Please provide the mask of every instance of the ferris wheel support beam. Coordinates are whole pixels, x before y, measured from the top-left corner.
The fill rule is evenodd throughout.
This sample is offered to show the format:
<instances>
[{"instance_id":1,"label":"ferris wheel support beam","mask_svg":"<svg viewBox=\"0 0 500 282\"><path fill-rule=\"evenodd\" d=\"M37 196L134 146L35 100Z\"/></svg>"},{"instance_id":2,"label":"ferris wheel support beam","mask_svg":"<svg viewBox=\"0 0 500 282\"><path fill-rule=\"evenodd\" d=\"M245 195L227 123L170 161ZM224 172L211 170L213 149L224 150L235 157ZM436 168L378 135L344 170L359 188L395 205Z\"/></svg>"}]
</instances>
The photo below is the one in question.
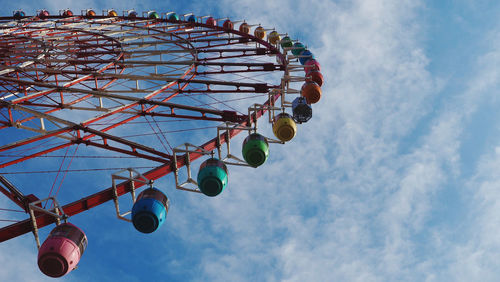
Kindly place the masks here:
<instances>
[{"instance_id":1,"label":"ferris wheel support beam","mask_svg":"<svg viewBox=\"0 0 500 282\"><path fill-rule=\"evenodd\" d=\"M31 155L25 156L19 159L14 160L6 163L0 164L0 168L2 168L21 162L30 159L47 154L63 148L65 148L71 145L72 145L72 143L69 143L61 145L35 153Z\"/></svg>"},{"instance_id":2,"label":"ferris wheel support beam","mask_svg":"<svg viewBox=\"0 0 500 282\"><path fill-rule=\"evenodd\" d=\"M0 192L1 192L17 205L25 210L26 208L26 199L24 195L13 185L7 180L4 176L0 175L0 183L3 185L0 185Z\"/></svg>"}]
</instances>

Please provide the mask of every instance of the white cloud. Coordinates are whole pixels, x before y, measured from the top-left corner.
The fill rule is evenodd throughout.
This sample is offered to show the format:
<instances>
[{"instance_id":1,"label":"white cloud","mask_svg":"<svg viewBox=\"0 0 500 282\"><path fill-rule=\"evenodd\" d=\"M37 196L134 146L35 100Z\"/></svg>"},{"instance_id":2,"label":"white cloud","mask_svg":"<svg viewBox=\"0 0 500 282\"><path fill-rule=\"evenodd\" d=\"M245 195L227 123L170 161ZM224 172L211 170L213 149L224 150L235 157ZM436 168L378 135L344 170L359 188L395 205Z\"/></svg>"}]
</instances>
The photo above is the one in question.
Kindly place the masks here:
<instances>
[{"instance_id":1,"label":"white cloud","mask_svg":"<svg viewBox=\"0 0 500 282\"><path fill-rule=\"evenodd\" d=\"M464 188L459 190L466 199L462 208L468 211L461 220L460 225L454 226L449 233L444 233L438 236L440 241L448 251L443 257L449 262L448 266L439 274L444 277L451 277L457 281L497 281L499 276L498 270L495 262L499 260L500 241L497 235L500 231L499 219L500 205L498 187L500 187L500 179L497 174L500 167L500 150L497 144L477 151L483 153L475 165L475 172L470 179L465 179ZM487 33L484 40L490 44L490 50L478 58L476 66L478 70L476 74L471 80L468 88L460 101L469 106L462 114L464 118L473 118L475 114L480 114L479 106L486 102L498 105L497 95L500 84L500 75L497 67L500 63L500 42L497 35L500 25L497 25L496 31ZM491 131L496 125L486 125Z\"/></svg>"},{"instance_id":2,"label":"white cloud","mask_svg":"<svg viewBox=\"0 0 500 282\"><path fill-rule=\"evenodd\" d=\"M408 275L412 246L404 232L407 222L417 218L420 222L428 211L428 183L435 184L439 179L427 178L434 167L425 167L425 162L410 169L401 178L397 176L411 160L397 157L397 142L393 139L408 134L414 125L427 111L420 110L432 93L434 83L425 69L427 61L414 38L419 27L414 21L416 4L385 1L356 2L351 5L339 5L325 1L316 1L306 9L303 3L279 3L282 7L279 14L271 6L258 6L261 17L285 22L302 32L319 23L324 27L321 32L312 30L307 42L322 64L326 80L323 99L319 105L314 105L314 120L300 127L297 139L282 147L273 147L272 156L273 162L253 172L232 173L230 178L238 180L221 200L207 210L217 215L210 221L214 229L230 226L227 240L238 247L228 251L238 258L240 272L245 268L247 259L253 254L266 254L267 262L277 260L276 272L282 272L280 279L293 281L304 280L324 281L336 277L341 280L376 280L382 277L396 278L400 275ZM235 6L249 8L241 10L251 15L258 8L245 2L235 2ZM424 176L428 179L419 184L420 190L414 191L415 181ZM243 251L239 247L251 244L253 250ZM266 262L252 261L252 265L266 265ZM287 13L295 8L305 13ZM230 276L234 269L224 269ZM260 180L254 179L258 173Z\"/></svg>"},{"instance_id":3,"label":"white cloud","mask_svg":"<svg viewBox=\"0 0 500 282\"><path fill-rule=\"evenodd\" d=\"M411 280L435 280L443 275L439 268L450 261L446 249L453 245L443 226L428 225L438 207L440 194L451 179L460 175L460 141L464 126L481 98L477 96L482 81L472 81L470 89L459 95L433 116L425 136L412 141L412 147L406 155L400 155L401 138L410 138L418 121L432 113L431 103L443 85L440 78L433 79L426 70L429 61L422 50L417 17L420 4L411 2L375 1L339 5L318 1L304 9L299 3L282 4L279 15L272 8L276 3L258 7L263 22L287 19L291 25L301 31L316 24L312 19L318 19L325 28L322 35L313 30L308 42L322 64L326 80L323 99L319 105L314 105L315 119L300 128L298 139L282 147L272 147L272 162L254 172L245 172L232 168L231 179L238 179L221 198L202 208L204 212L214 216L205 218L213 231L222 229L226 244L235 247L218 249L216 253L231 261L218 264L218 277L230 278L237 273L244 273L249 266L260 266L260 278L277 277L289 281L357 280L362 281ZM257 14L256 7L240 0L233 5L246 8L240 14ZM479 75L491 80L495 75L493 68ZM293 5L303 13L287 13ZM202 270L214 264L202 261ZM215 278L210 270L208 277Z\"/></svg>"}]
</instances>

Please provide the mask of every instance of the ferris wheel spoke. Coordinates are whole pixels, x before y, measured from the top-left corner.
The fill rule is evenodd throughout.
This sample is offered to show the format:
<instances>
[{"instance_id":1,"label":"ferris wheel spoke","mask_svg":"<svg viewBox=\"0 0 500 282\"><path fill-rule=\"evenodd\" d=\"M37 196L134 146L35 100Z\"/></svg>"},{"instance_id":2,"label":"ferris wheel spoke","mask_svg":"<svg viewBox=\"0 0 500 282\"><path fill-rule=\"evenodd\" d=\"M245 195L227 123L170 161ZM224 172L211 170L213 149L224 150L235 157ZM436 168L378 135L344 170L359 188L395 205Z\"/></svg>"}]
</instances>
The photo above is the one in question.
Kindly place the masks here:
<instances>
[{"instance_id":1,"label":"ferris wheel spoke","mask_svg":"<svg viewBox=\"0 0 500 282\"><path fill-rule=\"evenodd\" d=\"M54 137L70 139L70 142L44 150L4 163L0 163L0 168L3 168L12 165L65 148L74 144L83 144L137 157L152 160L157 162L164 163L172 158L172 156L156 150L153 148L112 135L101 131L75 124L73 126L47 132L45 134L29 138L5 145L0 147L0 152L6 151L13 148L16 148L22 145L31 144L38 141ZM70 138L61 136L65 133L73 133L77 137ZM126 146L126 148L118 147L108 143L111 141ZM100 137L101 142L97 142L90 139L97 136ZM136 150L141 150L153 155L147 155ZM89 133L87 135L83 135L79 132ZM115 127L111 127L106 130L114 128Z\"/></svg>"},{"instance_id":2,"label":"ferris wheel spoke","mask_svg":"<svg viewBox=\"0 0 500 282\"><path fill-rule=\"evenodd\" d=\"M178 81L178 76L177 78L169 77L170 76L165 77L164 75L151 74L147 76L136 75L132 74L125 74L105 73L101 73L97 74L94 74L94 77L99 78L112 78L129 80L136 81L134 80L145 81L156 81L169 82Z\"/></svg>"},{"instance_id":3,"label":"ferris wheel spoke","mask_svg":"<svg viewBox=\"0 0 500 282\"><path fill-rule=\"evenodd\" d=\"M282 70L283 67L279 65L276 65L272 63L260 63L238 62L205 62L206 59L199 59L201 60L196 62L196 65L207 66L218 66L222 67L227 66L232 67L241 66L246 67L249 69L251 69L255 67L260 67L262 68L258 70L265 71L271 71ZM218 58L213 58L216 59L220 59Z\"/></svg>"},{"instance_id":4,"label":"ferris wheel spoke","mask_svg":"<svg viewBox=\"0 0 500 282\"><path fill-rule=\"evenodd\" d=\"M248 48L249 47L241 48L227 48L211 47L211 46L207 48L197 48L198 53L242 53L252 55L257 55L262 56L260 55L274 54L272 51L262 47Z\"/></svg>"},{"instance_id":5,"label":"ferris wheel spoke","mask_svg":"<svg viewBox=\"0 0 500 282\"><path fill-rule=\"evenodd\" d=\"M45 114L49 114L59 110L61 110L69 108L77 110L98 111L109 111L103 108L99 105L95 105L94 104L92 108L88 108L75 106L72 105L82 102L86 102L90 104L87 98L94 97L91 95L87 95L82 97L77 97L72 101L66 101L63 103L56 103L52 105L47 103L45 100L43 103L38 103L30 101L19 103L19 105L35 108L35 107L46 108L51 108L53 109L43 112ZM19 125L32 120L37 117L35 114L34 116L16 120L14 123L11 118L6 120L12 120L7 124L11 125L15 123L15 124Z\"/></svg>"},{"instance_id":6,"label":"ferris wheel spoke","mask_svg":"<svg viewBox=\"0 0 500 282\"><path fill-rule=\"evenodd\" d=\"M200 48L197 50L199 54L214 54L212 53L218 54L218 56L210 57L203 58L204 61L213 60L225 60L237 58L241 58L250 57L253 61L257 56L272 55L276 55L271 51L262 47L248 48L235 48L231 49L214 47L209 46L208 48Z\"/></svg>"},{"instance_id":7,"label":"ferris wheel spoke","mask_svg":"<svg viewBox=\"0 0 500 282\"><path fill-rule=\"evenodd\" d=\"M0 191L12 201L25 211L26 209L25 198L23 194L13 185L2 175L0 175Z\"/></svg>"},{"instance_id":8,"label":"ferris wheel spoke","mask_svg":"<svg viewBox=\"0 0 500 282\"><path fill-rule=\"evenodd\" d=\"M158 151L152 149L149 151L155 152L158 154L169 156L169 158L167 159L149 155L142 153L137 152L136 148L133 147L133 148L129 150L107 144L103 144L91 141L82 141L83 144L90 146L92 146L110 151L114 151L115 152L132 156L139 158L145 159L161 163L166 163L169 159L173 158L169 155L164 154Z\"/></svg>"},{"instance_id":9,"label":"ferris wheel spoke","mask_svg":"<svg viewBox=\"0 0 500 282\"><path fill-rule=\"evenodd\" d=\"M203 84L207 86L207 90L210 90L210 86L216 85L217 86L231 86L235 87L232 92L237 92L241 91L241 87L253 89L253 92L258 93L264 93L268 92L272 87L265 83L257 83L237 82L217 80L198 80L194 79L190 80L184 79L179 79L177 80L179 83L183 82L197 84Z\"/></svg>"},{"instance_id":10,"label":"ferris wheel spoke","mask_svg":"<svg viewBox=\"0 0 500 282\"><path fill-rule=\"evenodd\" d=\"M17 159L3 163L0 163L0 168L4 168L13 165L32 159L37 157L42 156L55 151L66 148L74 144L70 141L69 143L65 143L61 145L53 147L40 151L37 152L30 155L27 155ZM3 148L0 148L0 151L3 151Z\"/></svg>"},{"instance_id":11,"label":"ferris wheel spoke","mask_svg":"<svg viewBox=\"0 0 500 282\"><path fill-rule=\"evenodd\" d=\"M93 77L92 75L85 75L85 76L75 79L60 86L59 85L45 82L22 80L15 78L4 77L0 78L0 81L5 81L21 85L30 86L36 86L45 88L49 88L47 90L41 91L27 95L23 97L18 98L12 101L12 103L19 103L49 94L55 91L61 91L61 89L67 88L71 86L75 85L89 79ZM112 66L111 64L101 69L104 70Z\"/></svg>"},{"instance_id":12,"label":"ferris wheel spoke","mask_svg":"<svg viewBox=\"0 0 500 282\"><path fill-rule=\"evenodd\" d=\"M44 134L35 136L21 140L8 144L0 146L0 152L3 152L12 149L17 148L24 145L31 144L38 141L50 138L55 136L59 136L63 134L72 132L74 130L70 127L66 127L60 129L49 131L44 132Z\"/></svg>"}]
</instances>

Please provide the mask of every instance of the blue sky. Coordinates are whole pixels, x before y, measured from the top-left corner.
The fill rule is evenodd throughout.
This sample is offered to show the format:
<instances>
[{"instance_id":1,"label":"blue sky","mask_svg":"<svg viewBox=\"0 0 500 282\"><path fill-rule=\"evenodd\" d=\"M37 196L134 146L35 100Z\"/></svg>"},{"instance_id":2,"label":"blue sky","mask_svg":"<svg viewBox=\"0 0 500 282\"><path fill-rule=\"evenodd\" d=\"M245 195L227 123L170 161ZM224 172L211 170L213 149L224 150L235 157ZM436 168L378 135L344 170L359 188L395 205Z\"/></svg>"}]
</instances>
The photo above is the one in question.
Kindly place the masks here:
<instances>
[{"instance_id":1,"label":"blue sky","mask_svg":"<svg viewBox=\"0 0 500 282\"><path fill-rule=\"evenodd\" d=\"M134 231L132 226L115 219L113 205L109 203L72 218L72 222L84 228L90 243L77 269L60 280L74 281L315 281L498 281L500 274L496 263L500 260L500 176L500 111L500 70L500 4L495 1L419 1L381 0L359 1L258 1L237 0L179 3L175 1L163 1L160 5L146 1L133 1L125 5L118 1L21 1L2 3L1 15L10 15L14 9L23 8L29 15L37 8L47 8L52 12L69 7L75 12L90 7L100 10L106 8L188 12L243 19L285 32L307 44L320 62L325 79L322 101L314 107L314 119L299 127L299 135L286 146L273 146L270 161L258 169L231 167L229 187L219 198L207 199L172 189L172 176L157 182L158 186L167 187L173 205L161 230L147 236ZM0 278L4 281L50 281L36 267L36 247L31 233L0 244Z\"/></svg>"}]
</instances>

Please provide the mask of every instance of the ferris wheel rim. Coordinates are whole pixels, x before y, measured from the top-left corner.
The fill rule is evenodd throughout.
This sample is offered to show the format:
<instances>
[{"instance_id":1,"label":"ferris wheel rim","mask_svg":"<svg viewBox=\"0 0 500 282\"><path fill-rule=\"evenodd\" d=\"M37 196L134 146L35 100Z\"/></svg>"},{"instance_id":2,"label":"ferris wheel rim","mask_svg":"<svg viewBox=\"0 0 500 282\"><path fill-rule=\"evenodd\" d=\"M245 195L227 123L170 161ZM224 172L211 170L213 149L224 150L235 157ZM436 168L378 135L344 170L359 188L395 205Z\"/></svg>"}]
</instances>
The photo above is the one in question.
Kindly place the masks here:
<instances>
[{"instance_id":1,"label":"ferris wheel rim","mask_svg":"<svg viewBox=\"0 0 500 282\"><path fill-rule=\"evenodd\" d=\"M255 42L263 46L267 49L272 51L278 58L277 62L282 66L283 71L287 71L287 61L284 56L279 50L271 44L250 34L234 30L227 30L222 27L209 25L202 23L195 23L184 21L173 21L166 19L158 19L157 21L188 24L213 30L232 33L247 39L247 42ZM106 197L107 201L112 199L111 188L107 188L84 199L72 202L62 207L68 216L73 215L96 206L92 201L97 198ZM9 237L3 236L6 233L16 234L21 232L24 233L31 231L29 219L0 229L0 242L16 237L16 236ZM157 179L173 171L171 160L143 174L151 179ZM252 120L260 118L266 111L263 107L260 111L256 111L252 117L238 121L238 125L244 127L250 124ZM217 136L201 145L200 148L211 151L215 150L217 146L222 144L218 144ZM39 226L46 225L55 222L50 217L42 216L36 219ZM227 136L221 140L223 144L227 138L231 139L243 130L236 128L227 132ZM280 97L282 94L278 91L271 95L264 105L270 105ZM119 195L124 195L127 191L124 183L117 186ZM204 155L195 153L190 155L191 159L188 161L193 161ZM59 16L50 16L46 19L68 19L67 17ZM0 21L7 19L14 19L14 17L0 17ZM139 17L135 19L149 21L152 19ZM102 16L96 16L95 18L100 18L105 19L110 17ZM127 17L115 17L118 19L127 20ZM181 161L177 163L182 166L185 162ZM82 16L77 18L86 19Z\"/></svg>"}]
</instances>

